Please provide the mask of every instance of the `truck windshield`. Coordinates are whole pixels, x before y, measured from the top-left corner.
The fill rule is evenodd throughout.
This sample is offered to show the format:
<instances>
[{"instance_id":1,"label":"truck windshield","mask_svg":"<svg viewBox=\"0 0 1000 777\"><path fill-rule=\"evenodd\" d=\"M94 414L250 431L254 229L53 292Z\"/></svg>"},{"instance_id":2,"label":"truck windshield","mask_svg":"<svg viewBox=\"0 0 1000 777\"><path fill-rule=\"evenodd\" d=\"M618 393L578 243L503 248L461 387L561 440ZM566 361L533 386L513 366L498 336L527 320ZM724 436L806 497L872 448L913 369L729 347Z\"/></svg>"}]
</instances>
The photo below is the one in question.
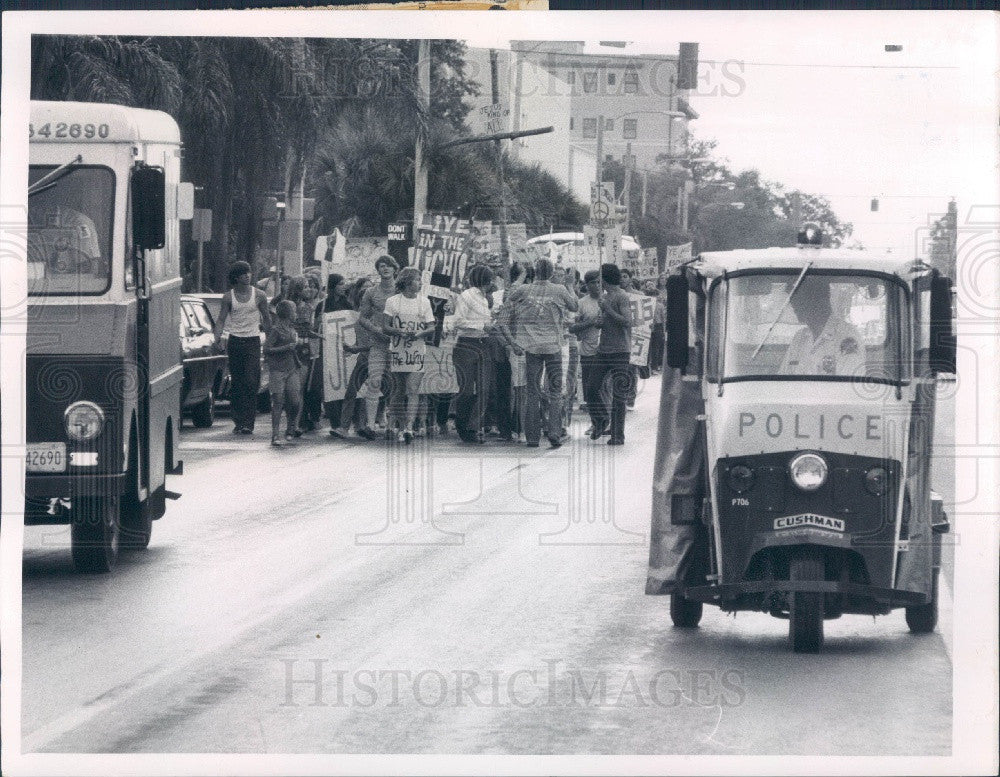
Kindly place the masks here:
<instances>
[{"instance_id":1,"label":"truck windshield","mask_svg":"<svg viewBox=\"0 0 1000 777\"><path fill-rule=\"evenodd\" d=\"M114 196L114 173L107 167L71 166L51 177L29 195L27 249L28 289L30 295L88 295L103 294L111 285L111 243ZM32 165L29 171L29 186L54 172L57 166Z\"/></svg>"},{"instance_id":2,"label":"truck windshield","mask_svg":"<svg viewBox=\"0 0 1000 777\"><path fill-rule=\"evenodd\" d=\"M896 383L908 380L909 331L905 295L901 285L881 275L850 275L811 269L795 287L801 271L731 276L715 285L712 293L708 359L710 379L735 380L768 379L825 379Z\"/></svg>"}]
</instances>

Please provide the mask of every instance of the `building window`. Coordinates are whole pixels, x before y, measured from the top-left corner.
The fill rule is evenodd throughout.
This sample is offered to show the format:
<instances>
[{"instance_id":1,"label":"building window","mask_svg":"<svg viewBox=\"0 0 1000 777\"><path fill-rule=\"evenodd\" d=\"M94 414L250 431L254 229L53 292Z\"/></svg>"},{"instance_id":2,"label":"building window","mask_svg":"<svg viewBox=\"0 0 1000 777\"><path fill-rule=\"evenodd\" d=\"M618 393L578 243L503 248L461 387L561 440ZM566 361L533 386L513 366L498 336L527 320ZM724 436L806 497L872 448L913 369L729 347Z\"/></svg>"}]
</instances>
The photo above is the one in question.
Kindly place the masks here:
<instances>
[{"instance_id":1,"label":"building window","mask_svg":"<svg viewBox=\"0 0 1000 777\"><path fill-rule=\"evenodd\" d=\"M624 72L623 83L623 91L626 93L638 93L638 75L637 71L632 70Z\"/></svg>"},{"instance_id":2,"label":"building window","mask_svg":"<svg viewBox=\"0 0 1000 777\"><path fill-rule=\"evenodd\" d=\"M596 138L597 134L597 122L596 118L584 118L582 128L583 138Z\"/></svg>"},{"instance_id":3,"label":"building window","mask_svg":"<svg viewBox=\"0 0 1000 777\"><path fill-rule=\"evenodd\" d=\"M607 83L609 87L615 86L616 82L616 73L607 73Z\"/></svg>"},{"instance_id":4,"label":"building window","mask_svg":"<svg viewBox=\"0 0 1000 777\"><path fill-rule=\"evenodd\" d=\"M637 135L637 119L623 119L623 135L624 139L636 139Z\"/></svg>"},{"instance_id":5,"label":"building window","mask_svg":"<svg viewBox=\"0 0 1000 777\"><path fill-rule=\"evenodd\" d=\"M573 117L570 117L569 122L569 129L571 132L574 128L574 121Z\"/></svg>"},{"instance_id":6,"label":"building window","mask_svg":"<svg viewBox=\"0 0 1000 777\"><path fill-rule=\"evenodd\" d=\"M598 80L598 76L597 72L586 72L584 75L584 92L589 93L593 93L597 91Z\"/></svg>"},{"instance_id":7,"label":"building window","mask_svg":"<svg viewBox=\"0 0 1000 777\"><path fill-rule=\"evenodd\" d=\"M575 84L575 71L571 70L567 72L567 83L571 85Z\"/></svg>"},{"instance_id":8,"label":"building window","mask_svg":"<svg viewBox=\"0 0 1000 777\"><path fill-rule=\"evenodd\" d=\"M608 118L605 121L605 131L612 131L614 128L614 119Z\"/></svg>"}]
</instances>

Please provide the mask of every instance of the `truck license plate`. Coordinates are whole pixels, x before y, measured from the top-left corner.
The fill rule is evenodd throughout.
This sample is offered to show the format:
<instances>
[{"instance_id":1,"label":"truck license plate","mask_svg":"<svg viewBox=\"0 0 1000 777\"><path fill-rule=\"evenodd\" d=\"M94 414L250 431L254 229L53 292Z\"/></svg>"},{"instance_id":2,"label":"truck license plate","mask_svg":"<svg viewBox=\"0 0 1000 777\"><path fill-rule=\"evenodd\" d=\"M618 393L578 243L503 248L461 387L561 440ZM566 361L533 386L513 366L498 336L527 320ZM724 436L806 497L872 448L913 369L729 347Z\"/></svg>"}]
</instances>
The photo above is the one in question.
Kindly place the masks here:
<instances>
[{"instance_id":1,"label":"truck license plate","mask_svg":"<svg viewBox=\"0 0 1000 777\"><path fill-rule=\"evenodd\" d=\"M27 443L26 448L26 472L65 472L67 458L66 453L66 444L62 442L49 442L45 443Z\"/></svg>"}]
</instances>

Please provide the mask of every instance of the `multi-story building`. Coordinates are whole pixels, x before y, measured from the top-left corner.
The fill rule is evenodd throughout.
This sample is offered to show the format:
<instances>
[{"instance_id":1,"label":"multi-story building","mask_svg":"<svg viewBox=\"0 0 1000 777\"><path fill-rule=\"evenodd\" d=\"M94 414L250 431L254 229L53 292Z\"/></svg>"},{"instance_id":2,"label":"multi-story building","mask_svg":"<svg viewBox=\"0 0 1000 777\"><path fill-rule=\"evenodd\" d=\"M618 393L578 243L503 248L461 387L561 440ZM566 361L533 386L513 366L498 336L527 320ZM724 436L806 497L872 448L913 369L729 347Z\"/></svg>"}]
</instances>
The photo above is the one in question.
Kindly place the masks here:
<instances>
[{"instance_id":1,"label":"multi-story building","mask_svg":"<svg viewBox=\"0 0 1000 777\"><path fill-rule=\"evenodd\" d=\"M512 150L522 161L537 162L565 183L583 202L589 199L590 183L596 179L598 146L600 141L602 159L628 161L629 152L636 170L651 169L660 159L680 156L685 147L688 121L699 116L688 104L689 91L679 77L680 57L619 54L585 54L583 41L512 41L510 50L497 51L497 101L510 108L508 128L516 130L553 125L554 133L515 140ZM492 102L489 49L468 49L466 70L480 85L480 94L474 102L473 119L480 108Z\"/></svg>"}]
</instances>

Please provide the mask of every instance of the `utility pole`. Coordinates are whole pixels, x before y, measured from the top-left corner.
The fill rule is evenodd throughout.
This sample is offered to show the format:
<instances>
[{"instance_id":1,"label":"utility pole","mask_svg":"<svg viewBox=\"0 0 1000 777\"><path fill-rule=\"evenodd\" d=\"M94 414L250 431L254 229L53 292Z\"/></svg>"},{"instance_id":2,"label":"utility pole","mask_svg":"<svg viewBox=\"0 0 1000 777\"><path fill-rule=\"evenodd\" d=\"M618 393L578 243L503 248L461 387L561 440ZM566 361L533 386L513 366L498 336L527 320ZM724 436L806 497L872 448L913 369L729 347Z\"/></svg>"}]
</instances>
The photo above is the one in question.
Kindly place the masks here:
<instances>
[{"instance_id":1,"label":"utility pole","mask_svg":"<svg viewBox=\"0 0 1000 777\"><path fill-rule=\"evenodd\" d=\"M507 229L507 208L505 194L505 176L503 156L502 141L498 138L495 143L499 184L500 216L499 232L500 236L500 254L501 264L506 270L509 256ZM496 49L490 49L491 89L491 102L495 105L499 104L498 67L498 53Z\"/></svg>"},{"instance_id":2,"label":"utility pole","mask_svg":"<svg viewBox=\"0 0 1000 777\"><path fill-rule=\"evenodd\" d=\"M596 181L599 187L603 179L603 137L605 120L603 115L599 115L597 119L596 150Z\"/></svg>"},{"instance_id":3,"label":"utility pole","mask_svg":"<svg viewBox=\"0 0 1000 777\"><path fill-rule=\"evenodd\" d=\"M424 145L425 141L424 132L418 130L415 152L413 226L413 235L415 239L427 207L428 185L428 173L424 157ZM429 120L430 93L430 40L421 39L418 44L417 78L418 98L426 119Z\"/></svg>"},{"instance_id":4,"label":"utility pole","mask_svg":"<svg viewBox=\"0 0 1000 777\"><path fill-rule=\"evenodd\" d=\"M518 49L512 49L512 54L516 59L515 89L513 103L513 112L514 121L512 129L518 132L521 128L521 99L522 83L523 61L523 53ZM515 158L520 160L520 142L513 142L512 148Z\"/></svg>"},{"instance_id":5,"label":"utility pole","mask_svg":"<svg viewBox=\"0 0 1000 777\"><path fill-rule=\"evenodd\" d=\"M622 197L626 215L625 224L625 233L631 235L631 185L633 170L632 156L631 153L632 145L629 141L626 146L626 172L624 181Z\"/></svg>"},{"instance_id":6,"label":"utility pole","mask_svg":"<svg viewBox=\"0 0 1000 777\"><path fill-rule=\"evenodd\" d=\"M799 191L794 191L790 194L791 214L791 224L796 236L802 227L802 218L801 195Z\"/></svg>"},{"instance_id":7,"label":"utility pole","mask_svg":"<svg viewBox=\"0 0 1000 777\"><path fill-rule=\"evenodd\" d=\"M647 212L646 208L647 204L648 176L648 171L643 169L642 174L641 204L641 213L644 218Z\"/></svg>"}]
</instances>

